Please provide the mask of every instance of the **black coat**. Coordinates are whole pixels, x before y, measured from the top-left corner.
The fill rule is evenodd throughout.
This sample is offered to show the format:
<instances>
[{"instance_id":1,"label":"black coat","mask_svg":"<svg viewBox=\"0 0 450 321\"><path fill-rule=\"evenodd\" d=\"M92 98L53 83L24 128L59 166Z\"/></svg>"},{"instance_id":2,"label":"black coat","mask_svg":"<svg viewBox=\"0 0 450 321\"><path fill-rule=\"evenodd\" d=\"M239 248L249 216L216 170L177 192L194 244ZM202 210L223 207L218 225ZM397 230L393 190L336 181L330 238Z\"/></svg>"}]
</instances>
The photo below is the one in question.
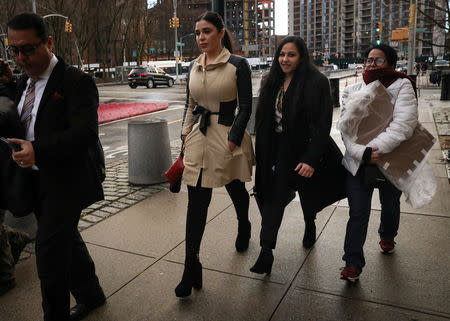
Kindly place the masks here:
<instances>
[{"instance_id":1,"label":"black coat","mask_svg":"<svg viewBox=\"0 0 450 321\"><path fill-rule=\"evenodd\" d=\"M82 209L95 202L103 199L103 190L94 165L88 155L89 148L97 146L98 138L98 126L97 109L99 104L97 87L91 77L75 68L67 66L60 57L49 78L40 102L34 129L35 133L35 140L32 144L34 149L36 164L39 168L42 187L48 197L46 199L54 210L68 207ZM28 77L24 74L18 81L16 87L11 89L15 94L15 105L12 115L18 118L16 107L26 86ZM22 138L24 134L24 130L20 133L15 132L10 129L1 134L11 137Z\"/></svg>"},{"instance_id":2,"label":"black coat","mask_svg":"<svg viewBox=\"0 0 450 321\"><path fill-rule=\"evenodd\" d=\"M287 184L292 184L291 188L302 191L302 207L316 212L340 199L346 197L345 188L345 168L341 165L342 154L329 134L332 122L332 109L330 89L328 79L316 69L311 69L303 80L294 78L287 90L282 109L283 114L282 123L283 128L282 141L283 155L286 155L283 167L286 175ZM258 119L256 131L256 142L255 146L256 158L255 191L261 200L272 195L272 168L275 148L274 143L275 124L274 117L276 91L263 103L257 108L263 108L263 112L258 111ZM312 178L304 178L298 175L294 170L299 162L305 163L316 169Z\"/></svg>"}]
</instances>

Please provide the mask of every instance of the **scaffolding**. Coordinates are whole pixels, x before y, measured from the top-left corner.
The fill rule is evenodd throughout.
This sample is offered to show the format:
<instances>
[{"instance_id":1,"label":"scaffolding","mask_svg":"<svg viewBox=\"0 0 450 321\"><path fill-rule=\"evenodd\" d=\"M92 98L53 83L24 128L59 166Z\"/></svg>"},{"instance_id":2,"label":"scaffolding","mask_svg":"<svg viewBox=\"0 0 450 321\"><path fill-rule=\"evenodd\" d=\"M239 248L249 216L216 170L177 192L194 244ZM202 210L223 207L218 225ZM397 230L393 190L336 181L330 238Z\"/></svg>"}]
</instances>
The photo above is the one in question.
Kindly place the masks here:
<instances>
[{"instance_id":1,"label":"scaffolding","mask_svg":"<svg viewBox=\"0 0 450 321\"><path fill-rule=\"evenodd\" d=\"M264 60L268 57L273 57L275 49L274 29L274 0L244 0L243 20L244 22L244 42L242 46L242 50L245 56L250 57L259 57Z\"/></svg>"}]
</instances>

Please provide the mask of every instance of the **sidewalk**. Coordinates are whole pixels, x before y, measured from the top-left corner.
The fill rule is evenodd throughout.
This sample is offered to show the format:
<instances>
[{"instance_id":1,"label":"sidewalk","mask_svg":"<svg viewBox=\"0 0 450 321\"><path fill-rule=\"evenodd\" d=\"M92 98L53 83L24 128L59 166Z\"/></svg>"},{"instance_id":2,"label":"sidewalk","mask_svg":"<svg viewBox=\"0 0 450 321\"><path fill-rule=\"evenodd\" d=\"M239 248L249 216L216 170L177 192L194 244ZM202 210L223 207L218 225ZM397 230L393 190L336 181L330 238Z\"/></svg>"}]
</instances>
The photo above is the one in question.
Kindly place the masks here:
<instances>
[{"instance_id":1,"label":"sidewalk","mask_svg":"<svg viewBox=\"0 0 450 321\"><path fill-rule=\"evenodd\" d=\"M174 289L182 276L184 255L184 236L187 195L185 185L180 193L174 195L168 191L167 184L145 187L128 186L126 161L107 164L106 199L85 211L80 222L80 229L96 264L98 274L108 298L106 305L93 312L86 320L122 321L165 320L277 320L450 320L450 187L439 143L435 143L430 158L438 180L438 191L432 204L420 209L414 209L403 202L399 234L396 239L397 251L391 255L384 255L379 252L377 229L380 216L380 205L376 194L373 198L373 207L365 249L367 263L359 282L352 286L339 279L339 268L343 266L342 256L348 209L346 200L328 207L317 216L318 241L311 251L303 249L301 244L304 228L300 205L297 198L287 207L281 228L271 277L266 277L249 272L259 253L260 216L253 197L250 206L250 219L252 223L252 235L249 250L242 254L235 252L234 245L237 229L237 222L231 200L223 187L214 191L200 255L203 266L203 289L182 300L174 296ZM16 265L17 287L0 299L0 319L6 321L28 321L42 320L39 283L36 273L35 258L33 253ZM422 88L419 100L419 119L426 128L437 137L437 131L432 112L449 108L449 103L439 101L440 90ZM340 109L336 107L332 135L342 148L342 144L335 126ZM172 155L177 157L179 146L173 146ZM247 183L247 188L251 189L254 183Z\"/></svg>"}]
</instances>

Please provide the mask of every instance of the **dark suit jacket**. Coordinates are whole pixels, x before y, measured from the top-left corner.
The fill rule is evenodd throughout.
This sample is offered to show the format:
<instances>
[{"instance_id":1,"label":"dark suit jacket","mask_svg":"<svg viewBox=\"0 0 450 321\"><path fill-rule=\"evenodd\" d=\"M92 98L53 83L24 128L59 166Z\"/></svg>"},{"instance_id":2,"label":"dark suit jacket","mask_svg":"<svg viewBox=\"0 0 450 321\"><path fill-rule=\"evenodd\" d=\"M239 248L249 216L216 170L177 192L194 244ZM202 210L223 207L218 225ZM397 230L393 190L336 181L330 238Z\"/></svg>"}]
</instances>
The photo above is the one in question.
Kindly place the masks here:
<instances>
[{"instance_id":1,"label":"dark suit jacket","mask_svg":"<svg viewBox=\"0 0 450 321\"><path fill-rule=\"evenodd\" d=\"M59 56L58 62L51 74L41 99L34 128L35 134L34 148L36 164L39 168L40 184L46 195L46 198L54 209L65 207L70 207L82 209L95 202L103 199L103 191L101 183L96 174L94 165L88 156L88 149L97 144L98 138L98 122L97 111L99 102L97 88L91 77L75 68L67 66ZM23 75L19 80L15 89L15 105L16 107L26 86L27 76Z\"/></svg>"}]
</instances>

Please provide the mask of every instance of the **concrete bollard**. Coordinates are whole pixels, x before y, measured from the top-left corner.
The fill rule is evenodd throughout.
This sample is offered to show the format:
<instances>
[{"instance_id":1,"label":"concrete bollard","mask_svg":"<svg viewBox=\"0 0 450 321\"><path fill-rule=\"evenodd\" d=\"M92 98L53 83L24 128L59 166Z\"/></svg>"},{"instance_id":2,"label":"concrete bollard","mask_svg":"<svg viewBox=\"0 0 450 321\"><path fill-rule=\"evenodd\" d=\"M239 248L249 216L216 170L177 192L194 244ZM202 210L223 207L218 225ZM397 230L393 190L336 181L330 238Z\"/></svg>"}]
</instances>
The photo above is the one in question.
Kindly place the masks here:
<instances>
[{"instance_id":1,"label":"concrete bollard","mask_svg":"<svg viewBox=\"0 0 450 321\"><path fill-rule=\"evenodd\" d=\"M255 129L255 118L258 100L258 96L253 96L252 101L252 112L248 121L246 129L247 131L250 135L254 135L256 134Z\"/></svg>"},{"instance_id":2,"label":"concrete bollard","mask_svg":"<svg viewBox=\"0 0 450 321\"><path fill-rule=\"evenodd\" d=\"M129 183L137 185L146 185L159 183L167 181L165 177L164 173L172 164L171 155L169 135L167 121L163 119L154 118L146 121L133 121L128 124L128 165Z\"/></svg>"}]
</instances>

